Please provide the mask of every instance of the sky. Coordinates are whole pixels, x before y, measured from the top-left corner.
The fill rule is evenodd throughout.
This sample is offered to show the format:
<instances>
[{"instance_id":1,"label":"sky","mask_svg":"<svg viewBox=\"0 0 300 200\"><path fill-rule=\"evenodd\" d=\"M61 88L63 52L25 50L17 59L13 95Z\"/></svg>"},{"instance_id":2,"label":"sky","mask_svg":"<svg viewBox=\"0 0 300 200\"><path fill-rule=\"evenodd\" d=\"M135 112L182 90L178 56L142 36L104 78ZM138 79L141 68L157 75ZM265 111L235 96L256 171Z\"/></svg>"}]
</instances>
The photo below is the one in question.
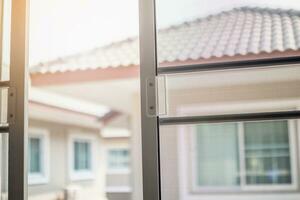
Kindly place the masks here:
<instances>
[{"instance_id":1,"label":"sky","mask_svg":"<svg viewBox=\"0 0 300 200\"><path fill-rule=\"evenodd\" d=\"M30 23L29 58L31 66L38 63L81 52L108 44L112 42L119 41L134 36L138 36L138 0L30 0ZM235 7L248 6L270 7L288 9L300 9L300 0L157 0L157 26L161 28L202 17L222 11L231 9Z\"/></svg>"}]
</instances>

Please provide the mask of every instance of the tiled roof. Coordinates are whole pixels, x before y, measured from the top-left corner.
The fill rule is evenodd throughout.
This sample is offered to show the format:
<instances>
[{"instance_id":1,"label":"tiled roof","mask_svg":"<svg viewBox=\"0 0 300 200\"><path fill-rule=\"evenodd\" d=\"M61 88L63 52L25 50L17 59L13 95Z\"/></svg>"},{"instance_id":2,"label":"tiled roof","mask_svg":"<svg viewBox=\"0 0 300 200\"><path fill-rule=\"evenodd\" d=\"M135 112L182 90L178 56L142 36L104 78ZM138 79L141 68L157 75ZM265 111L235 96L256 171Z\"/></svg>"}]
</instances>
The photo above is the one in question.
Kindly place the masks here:
<instances>
[{"instance_id":1,"label":"tiled roof","mask_svg":"<svg viewBox=\"0 0 300 200\"><path fill-rule=\"evenodd\" d=\"M300 12L293 10L287 10L263 8L258 8L242 7L185 23L165 29L159 30L158 39L158 56L159 62L171 62L193 60L205 60L211 58L231 57L232 56L264 53L281 52L289 50L300 50ZM31 68L32 73L41 72L39 73L51 72L49 73L91 69L113 67L124 67L139 64L139 48L138 37L129 39L76 55L58 59L50 62L40 64Z\"/></svg>"}]
</instances>

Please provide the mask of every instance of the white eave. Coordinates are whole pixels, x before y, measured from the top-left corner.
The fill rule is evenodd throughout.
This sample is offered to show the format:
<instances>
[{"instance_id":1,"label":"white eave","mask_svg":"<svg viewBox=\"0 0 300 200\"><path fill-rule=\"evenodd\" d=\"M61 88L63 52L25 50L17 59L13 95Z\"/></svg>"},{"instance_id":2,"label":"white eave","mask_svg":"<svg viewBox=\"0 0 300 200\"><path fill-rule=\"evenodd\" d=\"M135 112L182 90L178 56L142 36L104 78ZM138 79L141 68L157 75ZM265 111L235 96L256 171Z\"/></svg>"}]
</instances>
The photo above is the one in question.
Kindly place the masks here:
<instances>
[{"instance_id":1,"label":"white eave","mask_svg":"<svg viewBox=\"0 0 300 200\"><path fill-rule=\"evenodd\" d=\"M107 138L122 138L126 137L124 138L130 137L130 131L127 129L123 128L119 128L107 127L108 128L103 128L101 131L101 133L102 137Z\"/></svg>"},{"instance_id":2,"label":"white eave","mask_svg":"<svg viewBox=\"0 0 300 200\"><path fill-rule=\"evenodd\" d=\"M54 93L31 87L29 91L29 101L49 106L67 110L83 114L94 116L98 118L100 118L104 116L111 111L108 107L90 102L78 99L64 95Z\"/></svg>"}]
</instances>

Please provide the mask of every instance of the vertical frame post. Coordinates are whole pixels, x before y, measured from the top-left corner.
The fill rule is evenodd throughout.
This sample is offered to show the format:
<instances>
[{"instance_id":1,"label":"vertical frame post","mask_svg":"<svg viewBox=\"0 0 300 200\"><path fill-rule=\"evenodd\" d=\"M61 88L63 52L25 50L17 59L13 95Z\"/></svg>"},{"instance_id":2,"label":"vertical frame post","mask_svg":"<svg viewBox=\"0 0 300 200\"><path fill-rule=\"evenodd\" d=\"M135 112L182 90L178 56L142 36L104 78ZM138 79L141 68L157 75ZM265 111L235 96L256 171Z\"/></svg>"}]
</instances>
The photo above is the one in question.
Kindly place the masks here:
<instances>
[{"instance_id":1,"label":"vertical frame post","mask_svg":"<svg viewBox=\"0 0 300 200\"><path fill-rule=\"evenodd\" d=\"M1 134L3 135L0 135L0 160L1 164L0 169L0 199L4 196L3 193L4 192L5 192L6 187L5 189L6 184L5 183L7 174L5 174L7 166L6 168L6 166L7 162L5 162L7 157L5 155L6 152L5 152L7 145L5 142L5 134ZM3 58L2 60L3 54L3 43L4 19L4 0L0 0L0 80L2 80L3 66L2 67L3 62ZM2 109L4 105L3 104L3 93L0 88L0 109ZM4 120L4 115L2 110L0 110L0 122L1 124Z\"/></svg>"},{"instance_id":2,"label":"vertical frame post","mask_svg":"<svg viewBox=\"0 0 300 200\"><path fill-rule=\"evenodd\" d=\"M11 50L10 81L10 86L15 89L15 93L9 93L9 96L15 95L15 101L9 101L8 121L10 126L9 131L9 162L8 183L9 181L8 196L9 200L27 200L27 164L26 160L27 142L27 130L28 126L27 109L28 105L27 88L28 80L27 65L28 29L28 0L12 0L11 32ZM10 118L14 118L14 123L9 120ZM11 112L13 110L17 111L15 113Z\"/></svg>"},{"instance_id":3,"label":"vertical frame post","mask_svg":"<svg viewBox=\"0 0 300 200\"><path fill-rule=\"evenodd\" d=\"M159 132L158 117L152 114L157 112L155 84L155 78L157 74L156 31L155 8L155 0L139 0L140 26L140 58L141 102L142 139L143 184L143 200L160 200L160 190L159 145Z\"/></svg>"}]
</instances>

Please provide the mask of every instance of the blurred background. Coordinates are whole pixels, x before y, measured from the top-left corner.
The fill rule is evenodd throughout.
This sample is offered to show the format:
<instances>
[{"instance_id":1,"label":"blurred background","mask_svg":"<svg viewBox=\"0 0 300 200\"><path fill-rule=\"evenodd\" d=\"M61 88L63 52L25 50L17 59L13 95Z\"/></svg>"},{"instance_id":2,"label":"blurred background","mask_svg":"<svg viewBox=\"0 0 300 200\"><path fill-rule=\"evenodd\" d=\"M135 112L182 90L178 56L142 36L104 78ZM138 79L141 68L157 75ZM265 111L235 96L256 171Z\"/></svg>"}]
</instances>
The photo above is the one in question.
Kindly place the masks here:
<instances>
[{"instance_id":1,"label":"blurred background","mask_svg":"<svg viewBox=\"0 0 300 200\"><path fill-rule=\"evenodd\" d=\"M29 58L30 68L28 166L29 200L142 200L142 194L139 69L139 19L138 0L30 0L30 19ZM295 200L300 198L299 183L299 120L244 122L160 127L161 187L163 200L215 200L219 199L246 200L255 198L259 200ZM300 3L296 0L274 0L270 1L252 0L157 0L157 35L158 67L181 66L219 62L294 56L299 56L300 40ZM300 69L297 65L274 68L251 70L247 69L206 73L195 73L166 76L168 116L187 116L267 111L295 110L300 108ZM6 0L6 4L9 9L10 1Z\"/></svg>"}]
</instances>

